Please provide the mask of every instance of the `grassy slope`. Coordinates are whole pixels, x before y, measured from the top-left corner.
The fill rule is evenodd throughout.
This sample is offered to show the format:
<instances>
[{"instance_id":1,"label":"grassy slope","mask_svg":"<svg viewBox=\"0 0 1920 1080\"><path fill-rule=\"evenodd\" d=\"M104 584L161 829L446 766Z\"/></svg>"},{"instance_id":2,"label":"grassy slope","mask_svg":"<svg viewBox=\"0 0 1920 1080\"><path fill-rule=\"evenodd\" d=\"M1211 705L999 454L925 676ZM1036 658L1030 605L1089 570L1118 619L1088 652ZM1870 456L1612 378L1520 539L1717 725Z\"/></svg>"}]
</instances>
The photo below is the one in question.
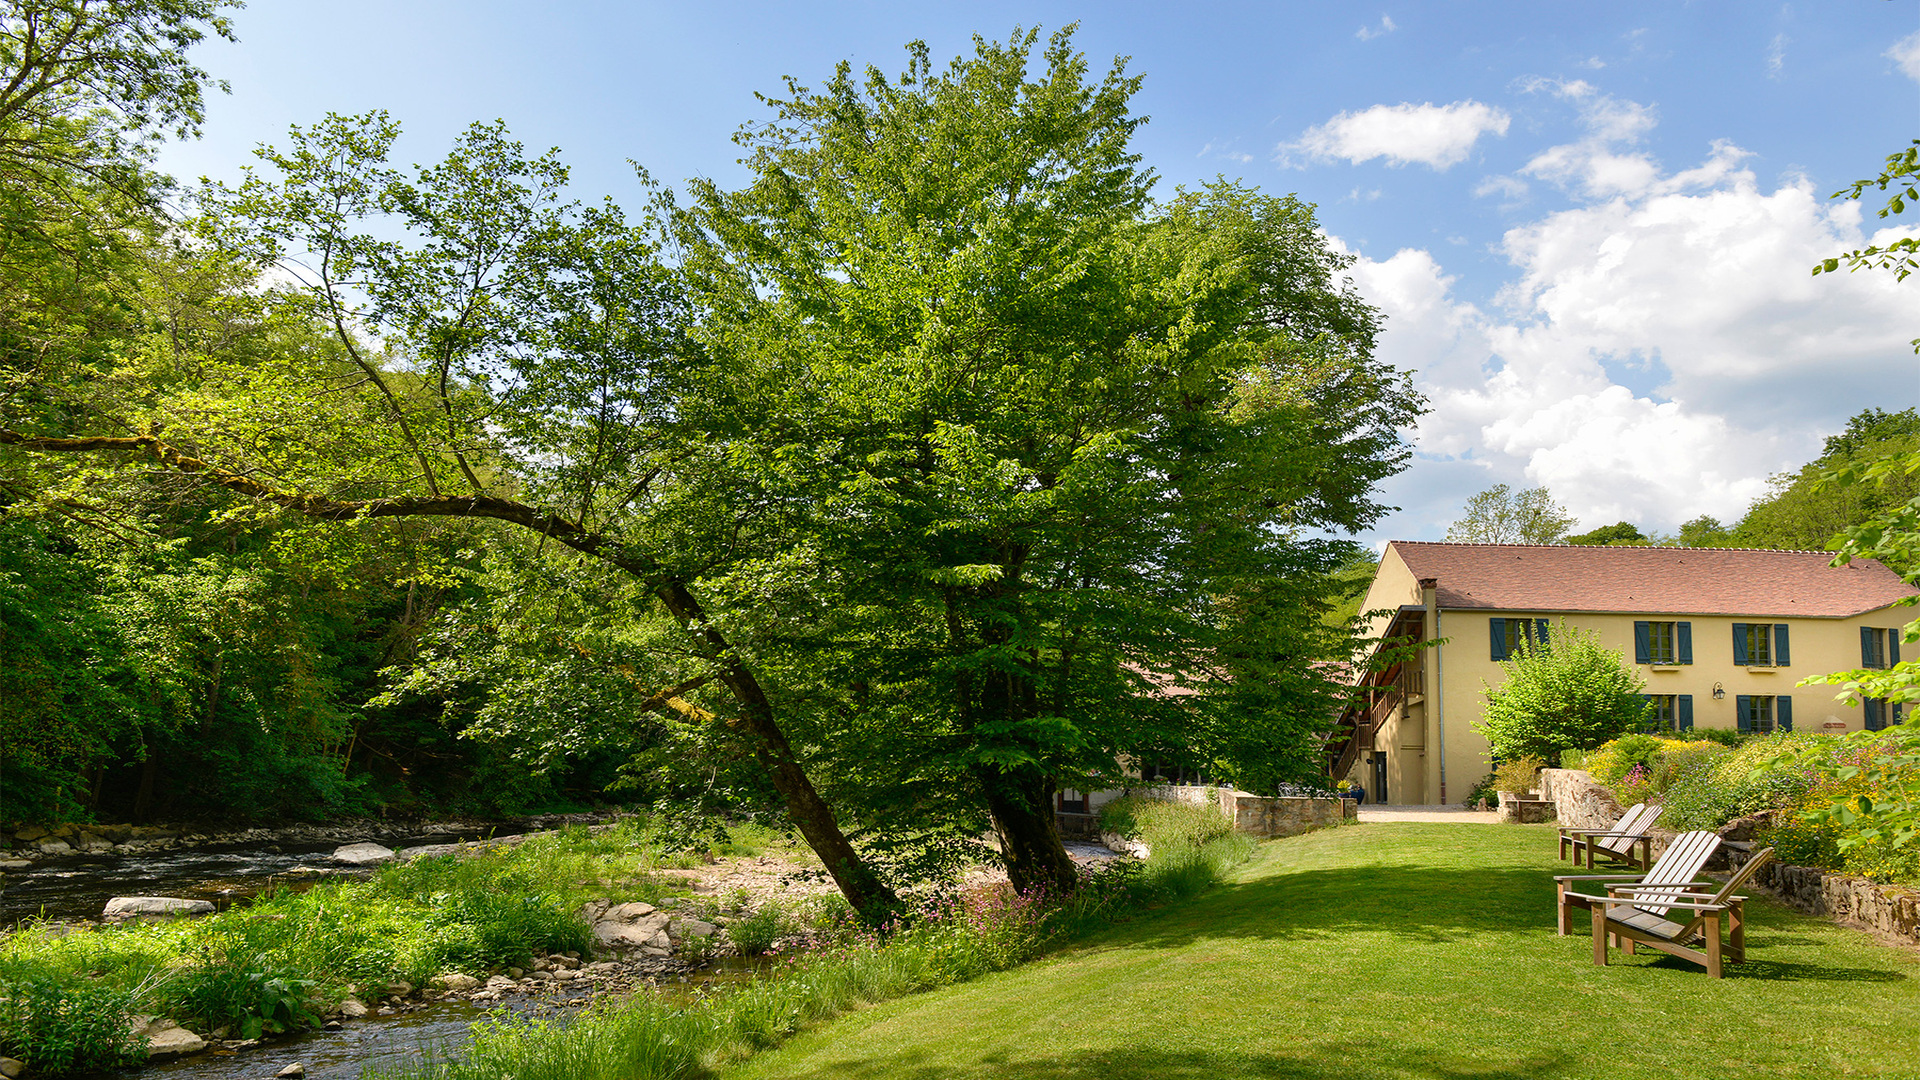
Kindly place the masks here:
<instances>
[{"instance_id":1,"label":"grassy slope","mask_svg":"<svg viewBox=\"0 0 1920 1080\"><path fill-rule=\"evenodd\" d=\"M1920 956L1763 901L1750 907L1749 961L1715 982L1696 966L1646 951L1601 970L1590 963L1590 937L1554 937L1550 875L1566 868L1554 861L1549 828L1380 823L1267 843L1232 882L1192 902L1106 933L1041 963L855 1013L746 1062L728 1077L942 1078L987 1077L1194 1080L1234 1077L1457 1080L1536 1080L1549 1077L1920 1077Z\"/></svg>"}]
</instances>

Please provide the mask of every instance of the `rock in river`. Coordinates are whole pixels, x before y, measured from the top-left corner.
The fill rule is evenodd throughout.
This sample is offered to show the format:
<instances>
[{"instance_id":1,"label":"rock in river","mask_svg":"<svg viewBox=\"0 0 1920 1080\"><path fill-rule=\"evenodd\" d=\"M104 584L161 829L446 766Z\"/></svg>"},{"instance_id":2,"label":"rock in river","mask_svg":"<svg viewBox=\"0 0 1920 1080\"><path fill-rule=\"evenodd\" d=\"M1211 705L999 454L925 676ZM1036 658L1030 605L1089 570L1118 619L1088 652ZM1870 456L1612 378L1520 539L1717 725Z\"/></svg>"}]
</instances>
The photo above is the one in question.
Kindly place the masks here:
<instances>
[{"instance_id":1,"label":"rock in river","mask_svg":"<svg viewBox=\"0 0 1920 1080\"><path fill-rule=\"evenodd\" d=\"M331 857L336 861L356 865L374 865L392 860L395 855L393 850L373 842L360 842L336 848Z\"/></svg>"},{"instance_id":2,"label":"rock in river","mask_svg":"<svg viewBox=\"0 0 1920 1080\"><path fill-rule=\"evenodd\" d=\"M167 897L139 896L109 898L102 912L103 918L123 918L144 915L201 915L213 913L216 907L209 901Z\"/></svg>"}]
</instances>

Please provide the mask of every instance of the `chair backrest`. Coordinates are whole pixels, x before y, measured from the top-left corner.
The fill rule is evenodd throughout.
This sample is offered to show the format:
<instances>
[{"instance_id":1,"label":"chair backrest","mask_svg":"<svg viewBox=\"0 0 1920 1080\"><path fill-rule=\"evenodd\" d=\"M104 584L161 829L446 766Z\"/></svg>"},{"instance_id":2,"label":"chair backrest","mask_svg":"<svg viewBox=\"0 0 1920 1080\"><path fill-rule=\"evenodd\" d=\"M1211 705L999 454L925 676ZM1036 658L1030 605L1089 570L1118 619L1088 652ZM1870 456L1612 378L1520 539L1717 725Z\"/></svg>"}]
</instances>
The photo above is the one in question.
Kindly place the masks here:
<instances>
[{"instance_id":1,"label":"chair backrest","mask_svg":"<svg viewBox=\"0 0 1920 1080\"><path fill-rule=\"evenodd\" d=\"M1661 898L1680 900L1692 898L1685 886L1691 883L1720 844L1720 837L1712 831L1697 831L1681 834L1664 850L1639 883L1642 887L1632 894L1640 902L1634 906L1662 917L1668 909L1658 903ZM1647 890L1644 886L1657 886L1674 885L1672 890Z\"/></svg>"},{"instance_id":2,"label":"chair backrest","mask_svg":"<svg viewBox=\"0 0 1920 1080\"><path fill-rule=\"evenodd\" d=\"M1712 899L1712 903L1725 903L1728 898L1747 885L1764 865L1772 860L1774 848L1767 848L1753 854L1728 880Z\"/></svg>"},{"instance_id":3,"label":"chair backrest","mask_svg":"<svg viewBox=\"0 0 1920 1080\"><path fill-rule=\"evenodd\" d=\"M1617 854L1626 854L1661 812L1662 807L1639 803L1629 808L1609 831L1620 835L1598 838L1597 846Z\"/></svg>"}]
</instances>

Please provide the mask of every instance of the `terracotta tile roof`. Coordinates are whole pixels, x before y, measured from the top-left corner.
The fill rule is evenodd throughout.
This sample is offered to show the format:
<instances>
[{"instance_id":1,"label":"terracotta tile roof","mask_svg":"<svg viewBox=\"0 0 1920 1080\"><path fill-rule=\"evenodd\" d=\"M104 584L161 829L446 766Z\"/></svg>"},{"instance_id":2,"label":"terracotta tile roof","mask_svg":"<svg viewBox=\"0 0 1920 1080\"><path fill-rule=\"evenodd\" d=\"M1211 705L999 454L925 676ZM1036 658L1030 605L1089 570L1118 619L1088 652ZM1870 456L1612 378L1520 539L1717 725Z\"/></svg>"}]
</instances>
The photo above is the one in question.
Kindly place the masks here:
<instances>
[{"instance_id":1,"label":"terracotta tile roof","mask_svg":"<svg viewBox=\"0 0 1920 1080\"><path fill-rule=\"evenodd\" d=\"M1440 607L1523 611L1700 614L1843 618L1880 608L1917 591L1877 561L1858 559L1846 568L1830 568L1831 553L1743 549L1498 545L1395 541L1390 544L1417 578L1437 578Z\"/></svg>"}]
</instances>

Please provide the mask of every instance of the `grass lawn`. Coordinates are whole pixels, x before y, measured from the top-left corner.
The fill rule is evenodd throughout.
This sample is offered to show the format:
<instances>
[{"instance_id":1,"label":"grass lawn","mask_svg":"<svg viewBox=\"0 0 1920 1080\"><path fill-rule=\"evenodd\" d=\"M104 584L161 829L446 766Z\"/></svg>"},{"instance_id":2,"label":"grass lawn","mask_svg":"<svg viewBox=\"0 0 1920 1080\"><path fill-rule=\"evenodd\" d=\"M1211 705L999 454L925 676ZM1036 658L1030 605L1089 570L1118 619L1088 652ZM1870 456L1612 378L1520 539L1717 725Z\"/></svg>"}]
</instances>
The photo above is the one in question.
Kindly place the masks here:
<instances>
[{"instance_id":1,"label":"grass lawn","mask_svg":"<svg viewBox=\"0 0 1920 1080\"><path fill-rule=\"evenodd\" d=\"M726 1077L940 1078L985 1077L1199 1080L1223 1077L1460 1080L1860 1077L1920 1078L1920 952L1892 947L1763 900L1749 905L1748 960L1716 982L1695 965L1645 950L1630 959L1615 949L1608 969L1591 965L1589 936L1555 937L1551 874L1572 871L1554 860L1554 831L1547 827L1370 823L1263 844L1232 881L1198 899L1101 934L1036 964L852 1013L745 1062Z\"/></svg>"}]
</instances>

